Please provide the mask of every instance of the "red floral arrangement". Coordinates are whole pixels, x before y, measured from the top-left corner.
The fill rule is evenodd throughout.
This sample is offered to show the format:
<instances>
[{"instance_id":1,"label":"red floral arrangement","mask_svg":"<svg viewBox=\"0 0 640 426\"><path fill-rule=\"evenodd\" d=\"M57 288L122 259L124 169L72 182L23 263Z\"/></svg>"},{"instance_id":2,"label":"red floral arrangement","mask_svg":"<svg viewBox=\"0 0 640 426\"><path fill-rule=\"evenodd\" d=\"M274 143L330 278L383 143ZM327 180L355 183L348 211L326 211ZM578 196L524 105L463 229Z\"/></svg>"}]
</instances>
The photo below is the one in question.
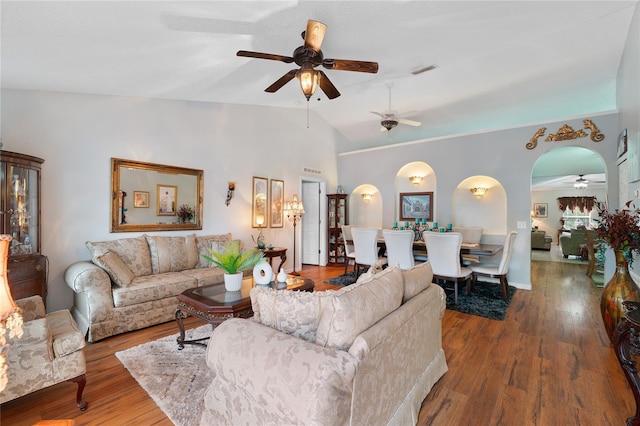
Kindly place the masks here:
<instances>
[{"instance_id":1,"label":"red floral arrangement","mask_svg":"<svg viewBox=\"0 0 640 426\"><path fill-rule=\"evenodd\" d=\"M630 258L633 252L640 253L640 209L638 209L628 201L625 205L626 209L617 210L613 213L602 207L599 207L599 219L595 221L598 225L596 229L596 233L597 237L604 241L615 250L624 250L626 257Z\"/></svg>"}]
</instances>

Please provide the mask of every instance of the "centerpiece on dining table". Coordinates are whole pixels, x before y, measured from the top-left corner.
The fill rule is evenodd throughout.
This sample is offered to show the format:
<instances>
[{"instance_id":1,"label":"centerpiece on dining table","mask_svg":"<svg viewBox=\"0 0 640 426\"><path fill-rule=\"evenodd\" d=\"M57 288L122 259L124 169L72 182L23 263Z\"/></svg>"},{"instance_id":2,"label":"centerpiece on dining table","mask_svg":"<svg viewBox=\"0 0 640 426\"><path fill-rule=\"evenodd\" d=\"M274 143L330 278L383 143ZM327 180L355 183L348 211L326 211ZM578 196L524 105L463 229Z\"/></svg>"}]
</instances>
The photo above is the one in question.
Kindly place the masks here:
<instances>
[{"instance_id":1,"label":"centerpiece on dining table","mask_svg":"<svg viewBox=\"0 0 640 426\"><path fill-rule=\"evenodd\" d=\"M596 237L605 242L614 250L616 262L616 269L613 276L604 287L600 304L603 321L609 340L613 342L615 329L618 323L626 313L626 309L621 302L628 301L640 301L640 288L632 279L629 273L629 266L633 261L633 255L640 253L640 211L630 201L625 204L625 208L612 212L601 206L598 209L600 218L594 221L597 223Z\"/></svg>"}]
</instances>

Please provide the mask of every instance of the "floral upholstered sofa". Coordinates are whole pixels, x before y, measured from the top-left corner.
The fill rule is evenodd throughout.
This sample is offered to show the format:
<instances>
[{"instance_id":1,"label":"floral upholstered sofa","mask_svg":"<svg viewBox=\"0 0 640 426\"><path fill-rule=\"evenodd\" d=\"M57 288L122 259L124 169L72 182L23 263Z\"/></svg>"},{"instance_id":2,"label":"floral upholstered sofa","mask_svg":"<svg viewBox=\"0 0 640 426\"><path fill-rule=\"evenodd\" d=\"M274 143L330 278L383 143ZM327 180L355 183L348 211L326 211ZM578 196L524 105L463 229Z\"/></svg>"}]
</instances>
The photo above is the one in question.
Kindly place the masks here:
<instances>
[{"instance_id":1,"label":"floral upholstered sofa","mask_svg":"<svg viewBox=\"0 0 640 426\"><path fill-rule=\"evenodd\" d=\"M442 288L432 283L433 272L430 263L426 262L406 271L395 265L343 289L310 293L258 288L252 289L251 295L254 317L250 319L228 319L213 331L207 350L207 364L214 374L205 396L205 405L200 425L266 424L271 425L416 425L421 404L434 385L448 369L442 345L442 319L445 308L445 296Z\"/></svg>"},{"instance_id":2,"label":"floral upholstered sofa","mask_svg":"<svg viewBox=\"0 0 640 426\"><path fill-rule=\"evenodd\" d=\"M209 249L220 250L231 238L231 234L200 236L192 234L185 236L155 236L145 235L108 241L86 243L92 261L80 261L69 266L65 273L65 280L74 292L74 305L71 311L80 329L86 334L88 341L93 342L117 334L168 321L174 318L177 305L177 296L189 288L223 282L224 270L212 266L201 254L209 254Z\"/></svg>"}]
</instances>

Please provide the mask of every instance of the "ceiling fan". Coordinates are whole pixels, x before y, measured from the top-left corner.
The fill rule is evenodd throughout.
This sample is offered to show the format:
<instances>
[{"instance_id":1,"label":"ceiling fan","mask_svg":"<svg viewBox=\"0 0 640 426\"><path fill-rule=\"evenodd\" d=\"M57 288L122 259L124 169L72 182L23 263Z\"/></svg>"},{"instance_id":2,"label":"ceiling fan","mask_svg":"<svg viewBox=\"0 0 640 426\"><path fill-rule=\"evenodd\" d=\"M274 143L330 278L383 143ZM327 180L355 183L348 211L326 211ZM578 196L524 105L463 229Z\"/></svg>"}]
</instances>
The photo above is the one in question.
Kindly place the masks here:
<instances>
[{"instance_id":1,"label":"ceiling fan","mask_svg":"<svg viewBox=\"0 0 640 426\"><path fill-rule=\"evenodd\" d=\"M572 184L575 189L579 189L582 190L587 188L591 183L594 184L599 184L606 183L606 181L604 180L590 180L586 179L584 174L580 174L577 179L574 180L576 181L567 181L563 183L568 184ZM592 175L595 176L599 176L597 175Z\"/></svg>"},{"instance_id":2,"label":"ceiling fan","mask_svg":"<svg viewBox=\"0 0 640 426\"><path fill-rule=\"evenodd\" d=\"M306 30L301 35L304 40L304 45L295 49L292 56L285 56L274 54L241 50L237 51L237 56L280 61L287 63L295 63L301 68L291 70L264 90L268 93L274 93L295 77L299 79L302 90L308 101L315 92L318 85L330 100L340 96L340 93L322 70L314 69L320 65L327 69L373 73L378 73L378 62L372 62L324 58L321 46L327 26L319 21L308 20Z\"/></svg>"},{"instance_id":3,"label":"ceiling fan","mask_svg":"<svg viewBox=\"0 0 640 426\"><path fill-rule=\"evenodd\" d=\"M389 131L394 128L399 124L404 124L412 126L420 126L421 122L405 119L398 116L397 112L391 109L391 88L393 87L393 83L389 83L387 86L389 90L389 109L381 113L372 111L370 112L381 117L382 119L380 122L381 126L380 131Z\"/></svg>"}]
</instances>

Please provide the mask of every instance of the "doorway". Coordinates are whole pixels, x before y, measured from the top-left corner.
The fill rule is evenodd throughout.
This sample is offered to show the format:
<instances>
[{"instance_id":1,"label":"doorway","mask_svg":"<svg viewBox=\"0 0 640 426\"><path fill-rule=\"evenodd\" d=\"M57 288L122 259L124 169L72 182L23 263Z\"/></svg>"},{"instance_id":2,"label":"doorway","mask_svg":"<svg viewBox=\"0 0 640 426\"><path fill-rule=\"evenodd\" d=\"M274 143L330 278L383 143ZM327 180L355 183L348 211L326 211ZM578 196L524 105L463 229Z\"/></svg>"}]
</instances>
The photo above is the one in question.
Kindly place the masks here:
<instances>
[{"instance_id":1,"label":"doorway","mask_svg":"<svg viewBox=\"0 0 640 426\"><path fill-rule=\"evenodd\" d=\"M301 260L302 264L326 266L326 230L322 219L326 214L326 183L321 180L315 180L311 178L303 178L301 184L301 199L304 205L305 213L302 217L301 224Z\"/></svg>"}]
</instances>

